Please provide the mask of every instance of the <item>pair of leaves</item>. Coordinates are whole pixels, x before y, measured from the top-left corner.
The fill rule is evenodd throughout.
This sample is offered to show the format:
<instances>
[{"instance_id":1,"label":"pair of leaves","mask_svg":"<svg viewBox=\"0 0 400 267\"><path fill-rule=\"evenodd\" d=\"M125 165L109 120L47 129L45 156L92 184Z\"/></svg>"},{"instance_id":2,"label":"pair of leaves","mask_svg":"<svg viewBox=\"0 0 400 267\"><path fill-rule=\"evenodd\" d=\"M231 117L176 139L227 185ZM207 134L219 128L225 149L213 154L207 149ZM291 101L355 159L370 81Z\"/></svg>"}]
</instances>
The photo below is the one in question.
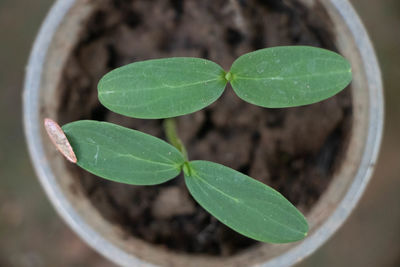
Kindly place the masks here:
<instances>
[{"instance_id":1,"label":"pair of leaves","mask_svg":"<svg viewBox=\"0 0 400 267\"><path fill-rule=\"evenodd\" d=\"M98 85L99 101L112 111L132 117L150 119L176 117L198 111L219 99L229 81L238 96L248 102L259 106L275 108L298 106L314 103L333 96L348 85L352 79L350 63L338 54L324 49L301 46L263 49L241 56L232 65L230 71L226 72L217 64L208 60L196 58L174 58L151 60L135 63L113 70L102 78ZM78 121L64 126L63 128L78 158L77 164L88 171L101 177L118 182L136 185L152 185L162 183L174 178L183 170L188 189L197 202L223 223L242 234L260 241L278 243L292 242L304 238L308 230L308 225L303 215L288 201L280 194L271 188L247 176L225 166L205 161L195 161L187 162L184 155L173 146L159 139L143 133L108 123L89 121ZM180 147L180 143L175 141L175 146Z\"/></svg>"},{"instance_id":2,"label":"pair of leaves","mask_svg":"<svg viewBox=\"0 0 400 267\"><path fill-rule=\"evenodd\" d=\"M308 230L307 222L301 213L277 191L239 172L219 164L206 161L197 161L185 162L184 156L173 146L160 139L146 134L109 123L89 121L78 121L67 124L62 127L77 156L77 164L84 169L96 175L113 181L135 185L150 185L162 183L174 178L183 170L186 184L191 194L198 203L224 224L238 232L253 239L265 242L282 243L296 241L304 238Z\"/></svg>"},{"instance_id":3,"label":"pair of leaves","mask_svg":"<svg viewBox=\"0 0 400 267\"><path fill-rule=\"evenodd\" d=\"M351 67L348 61L338 54L324 49L304 46L290 46L261 49L241 56L234 62L229 72L225 72L218 64L208 60L197 58L172 58L151 60L133 63L114 70L105 75L98 84L98 94L100 102L112 111L131 117L148 119L167 118L188 114L199 110L211 104L221 96L228 82L230 82L234 90L239 97L248 102L262 107L277 108L298 106L318 102L334 95L346 87L352 79Z\"/></svg>"}]
</instances>

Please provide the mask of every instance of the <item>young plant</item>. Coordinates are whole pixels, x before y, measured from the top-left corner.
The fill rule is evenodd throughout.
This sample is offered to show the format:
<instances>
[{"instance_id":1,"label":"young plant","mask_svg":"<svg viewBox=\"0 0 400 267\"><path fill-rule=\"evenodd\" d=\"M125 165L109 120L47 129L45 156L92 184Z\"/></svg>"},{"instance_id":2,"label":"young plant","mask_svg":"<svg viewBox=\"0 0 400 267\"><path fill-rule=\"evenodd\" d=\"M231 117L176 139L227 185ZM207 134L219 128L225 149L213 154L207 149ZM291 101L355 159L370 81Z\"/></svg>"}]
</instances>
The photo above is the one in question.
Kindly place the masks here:
<instances>
[{"instance_id":1,"label":"young plant","mask_svg":"<svg viewBox=\"0 0 400 267\"><path fill-rule=\"evenodd\" d=\"M248 237L264 242L283 243L301 240L308 234L308 223L302 214L286 199L278 192L264 184L248 176L220 164L201 160L190 161L184 146L177 135L175 123L172 118L194 112L206 107L218 99L229 82L232 86L234 91L243 100L262 107L277 108L298 106L314 103L331 97L347 86L352 79L350 63L338 54L323 49L303 46L265 48L238 57L227 73L217 64L208 60L197 58L172 58L151 60L133 63L110 72L101 79L98 85L98 96L101 103L110 110L130 117L146 119L165 119L164 124L167 138L171 144L150 135L109 123L85 120L73 122L65 125L60 130L51 121L46 123L56 144L61 144L61 149L82 168L96 175L112 181L134 185L155 185L171 180L183 172L188 190L196 201L210 213L227 226ZM71 146L76 158L71 156ZM63 129L67 138L63 137Z\"/></svg>"}]
</instances>

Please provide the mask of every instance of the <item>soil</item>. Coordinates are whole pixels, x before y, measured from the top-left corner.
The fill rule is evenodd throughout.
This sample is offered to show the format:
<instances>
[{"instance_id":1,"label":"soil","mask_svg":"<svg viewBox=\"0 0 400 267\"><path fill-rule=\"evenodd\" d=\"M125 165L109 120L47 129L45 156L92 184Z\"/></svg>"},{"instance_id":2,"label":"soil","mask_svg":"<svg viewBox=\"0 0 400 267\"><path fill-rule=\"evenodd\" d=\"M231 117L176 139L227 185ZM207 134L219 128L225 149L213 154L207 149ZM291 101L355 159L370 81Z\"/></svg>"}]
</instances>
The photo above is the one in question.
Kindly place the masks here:
<instances>
[{"instance_id":1,"label":"soil","mask_svg":"<svg viewBox=\"0 0 400 267\"><path fill-rule=\"evenodd\" d=\"M91 119L109 121L164 138L160 120L141 120L124 117L108 111L98 103L96 85L102 75L114 68L131 62L154 58L177 56L187 56L208 58L220 64L227 70L235 59L242 54L257 49L280 45L310 45L335 50L332 25L320 4L308 9L298 1L264 0L152 0L96 0L97 9L89 20L87 28L65 68L63 80L60 85L60 95L59 120L64 123L80 119ZM336 169L340 166L352 123L352 105L350 87L329 100L303 107L284 109L266 109L254 106L239 99L228 86L222 97L210 107L196 113L180 117L178 121L179 133L188 150L190 158L214 161L228 166L256 178L278 190L303 212L309 211L328 186ZM72 165L71 171L75 172L76 184L105 218L121 228L126 235L132 235L175 251L216 255L231 255L258 243L236 233L223 225L197 205L190 196L181 177L157 186L129 186L111 182L98 178Z\"/></svg>"}]
</instances>

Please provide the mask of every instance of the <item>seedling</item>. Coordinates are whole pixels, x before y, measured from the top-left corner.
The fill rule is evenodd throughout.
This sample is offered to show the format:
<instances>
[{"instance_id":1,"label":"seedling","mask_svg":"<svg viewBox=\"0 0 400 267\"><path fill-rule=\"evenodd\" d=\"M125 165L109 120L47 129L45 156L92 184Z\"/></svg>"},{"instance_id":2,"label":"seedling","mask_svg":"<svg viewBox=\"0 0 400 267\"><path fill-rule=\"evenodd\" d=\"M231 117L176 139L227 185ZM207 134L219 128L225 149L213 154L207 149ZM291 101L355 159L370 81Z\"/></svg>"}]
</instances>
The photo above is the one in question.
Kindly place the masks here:
<instances>
[{"instance_id":1,"label":"seedling","mask_svg":"<svg viewBox=\"0 0 400 267\"><path fill-rule=\"evenodd\" d=\"M302 214L286 199L278 192L264 184L248 176L220 164L201 160L190 161L185 148L178 136L173 118L194 112L206 107L218 99L229 82L240 99L255 105L271 108L292 107L314 103L331 97L347 86L352 78L350 63L338 54L323 49L303 46L265 48L238 57L227 73L215 62L198 58L172 58L151 60L133 63L114 70L105 75L98 84L98 96L101 103L110 110L130 117L146 119L166 119L164 123L165 133L170 144L153 136L110 123L86 120L69 123L62 127L76 155L78 165L89 172L109 180L132 185L155 185L171 180L183 172L189 192L200 205L224 224L243 235L263 242L284 243L302 240L308 233L308 223Z\"/></svg>"}]
</instances>

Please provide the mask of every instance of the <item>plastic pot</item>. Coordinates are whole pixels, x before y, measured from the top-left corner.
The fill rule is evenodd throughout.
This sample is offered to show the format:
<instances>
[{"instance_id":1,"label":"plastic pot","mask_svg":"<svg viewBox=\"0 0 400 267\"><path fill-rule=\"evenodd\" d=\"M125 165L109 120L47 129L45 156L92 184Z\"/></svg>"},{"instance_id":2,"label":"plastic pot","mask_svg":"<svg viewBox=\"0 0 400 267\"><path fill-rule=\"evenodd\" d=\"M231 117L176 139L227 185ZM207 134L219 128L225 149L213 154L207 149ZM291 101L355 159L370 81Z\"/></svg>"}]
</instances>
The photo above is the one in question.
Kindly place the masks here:
<instances>
[{"instance_id":1,"label":"plastic pot","mask_svg":"<svg viewBox=\"0 0 400 267\"><path fill-rule=\"evenodd\" d=\"M304 0L305 6L311 6L317 2L322 5L333 23L336 39L336 45L341 53L352 62L354 78L352 85L353 123L352 130L342 164L336 172L330 185L307 216L311 229L308 237L300 242L282 245L260 245L230 257L215 257L200 255L189 255L179 254L147 243L134 237L122 238L117 229L100 215L86 198L76 198L70 189L72 180L62 158L56 154L47 137L42 126L44 117L56 118L57 104L54 100L57 93L56 89L60 79L62 70L84 24L85 19L91 14L93 1L59 0L54 5L43 24L34 45L27 69L24 93L24 121L26 137L31 157L38 177L50 200L60 215L80 237L101 254L115 263L124 266L292 266L310 255L330 238L333 234L345 221L358 202L371 176L378 152L382 135L383 123L383 100L381 75L374 51L367 34L355 11L347 0L324 0L320 1Z\"/></svg>"}]
</instances>

